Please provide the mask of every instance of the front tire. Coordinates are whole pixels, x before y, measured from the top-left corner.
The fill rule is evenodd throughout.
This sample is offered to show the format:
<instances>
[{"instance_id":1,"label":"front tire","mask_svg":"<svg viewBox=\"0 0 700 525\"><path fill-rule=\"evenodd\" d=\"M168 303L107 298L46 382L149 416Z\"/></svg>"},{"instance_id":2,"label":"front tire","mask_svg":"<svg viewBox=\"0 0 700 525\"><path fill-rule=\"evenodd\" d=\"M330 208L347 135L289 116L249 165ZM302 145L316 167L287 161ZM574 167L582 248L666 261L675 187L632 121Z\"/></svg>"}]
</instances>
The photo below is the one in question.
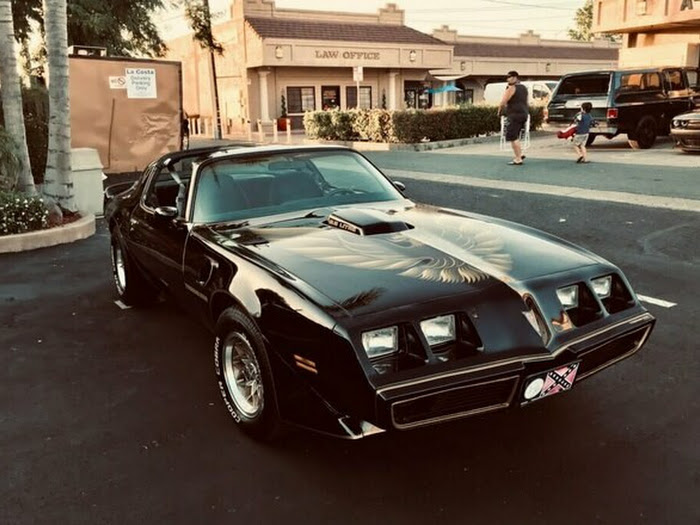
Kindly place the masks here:
<instances>
[{"instance_id":1,"label":"front tire","mask_svg":"<svg viewBox=\"0 0 700 525\"><path fill-rule=\"evenodd\" d=\"M134 306L146 304L153 301L157 294L153 287L147 281L136 267L125 247L116 228L113 228L111 232L111 261L113 278L116 290L120 300L125 304Z\"/></svg>"},{"instance_id":2,"label":"front tire","mask_svg":"<svg viewBox=\"0 0 700 525\"><path fill-rule=\"evenodd\" d=\"M216 338L214 348L215 368L219 389L225 405L231 416L243 432L256 439L264 441L272 440L278 435L280 425L271 367L261 333L253 321L238 308L230 307L221 314L215 328Z\"/></svg>"}]
</instances>

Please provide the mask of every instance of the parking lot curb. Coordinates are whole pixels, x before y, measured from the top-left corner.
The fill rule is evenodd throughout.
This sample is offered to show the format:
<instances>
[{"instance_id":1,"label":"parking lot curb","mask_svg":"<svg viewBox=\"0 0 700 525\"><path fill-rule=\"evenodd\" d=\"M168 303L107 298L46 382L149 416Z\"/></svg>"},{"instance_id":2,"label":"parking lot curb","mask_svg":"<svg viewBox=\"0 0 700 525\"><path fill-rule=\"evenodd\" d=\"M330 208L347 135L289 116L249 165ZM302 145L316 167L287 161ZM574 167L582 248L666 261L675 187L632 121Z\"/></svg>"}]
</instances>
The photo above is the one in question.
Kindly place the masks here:
<instances>
[{"instance_id":1,"label":"parking lot curb","mask_svg":"<svg viewBox=\"0 0 700 525\"><path fill-rule=\"evenodd\" d=\"M92 214L84 214L79 220L65 225L53 228L20 234L9 235L0 237L0 253L6 253L26 251L40 248L69 243L86 238L94 234L96 230L95 216Z\"/></svg>"}]
</instances>

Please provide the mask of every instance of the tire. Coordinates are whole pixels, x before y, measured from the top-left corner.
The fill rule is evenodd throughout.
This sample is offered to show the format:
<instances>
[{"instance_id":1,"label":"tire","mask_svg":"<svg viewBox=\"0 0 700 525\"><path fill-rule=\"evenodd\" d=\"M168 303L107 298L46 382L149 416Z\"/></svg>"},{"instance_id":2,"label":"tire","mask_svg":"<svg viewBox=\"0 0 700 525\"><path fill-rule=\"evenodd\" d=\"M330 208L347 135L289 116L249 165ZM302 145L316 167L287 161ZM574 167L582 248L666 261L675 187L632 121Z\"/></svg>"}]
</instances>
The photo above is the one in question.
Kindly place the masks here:
<instances>
[{"instance_id":1,"label":"tire","mask_svg":"<svg viewBox=\"0 0 700 525\"><path fill-rule=\"evenodd\" d=\"M253 321L238 308L230 307L221 314L215 328L214 357L218 386L227 410L242 431L253 438L262 441L271 441L280 434L280 422L275 393L272 371L261 333Z\"/></svg>"},{"instance_id":2,"label":"tire","mask_svg":"<svg viewBox=\"0 0 700 525\"><path fill-rule=\"evenodd\" d=\"M657 133L655 120L651 117L644 117L639 122L633 134L628 134L628 142L633 149L648 149L652 147L656 139Z\"/></svg>"},{"instance_id":3,"label":"tire","mask_svg":"<svg viewBox=\"0 0 700 525\"><path fill-rule=\"evenodd\" d=\"M111 262L113 279L118 296L121 301L127 305L136 306L147 304L154 301L157 296L157 292L144 277L136 267L128 253L120 237L116 228L111 229Z\"/></svg>"},{"instance_id":4,"label":"tire","mask_svg":"<svg viewBox=\"0 0 700 525\"><path fill-rule=\"evenodd\" d=\"M597 136L598 135L593 134L589 134L587 138L585 146L587 147L593 144Z\"/></svg>"}]
</instances>

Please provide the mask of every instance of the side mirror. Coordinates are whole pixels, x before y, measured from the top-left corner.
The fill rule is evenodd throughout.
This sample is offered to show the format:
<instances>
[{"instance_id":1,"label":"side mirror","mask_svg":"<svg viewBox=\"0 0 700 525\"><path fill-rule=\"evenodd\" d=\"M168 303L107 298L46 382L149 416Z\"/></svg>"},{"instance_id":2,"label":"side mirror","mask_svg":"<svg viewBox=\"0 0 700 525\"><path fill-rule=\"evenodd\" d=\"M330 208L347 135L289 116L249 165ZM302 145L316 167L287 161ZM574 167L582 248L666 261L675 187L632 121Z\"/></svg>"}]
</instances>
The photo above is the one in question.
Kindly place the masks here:
<instances>
[{"instance_id":1,"label":"side mirror","mask_svg":"<svg viewBox=\"0 0 700 525\"><path fill-rule=\"evenodd\" d=\"M178 215L178 211L176 207L170 206L160 206L155 209L156 216L165 219L175 219Z\"/></svg>"},{"instance_id":2,"label":"side mirror","mask_svg":"<svg viewBox=\"0 0 700 525\"><path fill-rule=\"evenodd\" d=\"M406 188L405 184L403 182L399 181L392 180L392 183L399 191L404 192L405 192Z\"/></svg>"}]
</instances>

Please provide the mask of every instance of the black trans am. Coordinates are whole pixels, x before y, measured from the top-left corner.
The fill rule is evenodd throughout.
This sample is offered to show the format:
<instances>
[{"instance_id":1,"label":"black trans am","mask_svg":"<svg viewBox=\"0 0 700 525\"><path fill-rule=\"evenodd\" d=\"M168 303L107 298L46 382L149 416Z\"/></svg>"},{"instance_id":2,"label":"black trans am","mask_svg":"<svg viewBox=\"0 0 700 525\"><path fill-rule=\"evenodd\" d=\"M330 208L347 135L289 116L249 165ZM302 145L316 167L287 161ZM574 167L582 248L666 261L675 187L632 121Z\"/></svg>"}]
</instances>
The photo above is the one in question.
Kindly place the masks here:
<instances>
[{"instance_id":1,"label":"black trans am","mask_svg":"<svg viewBox=\"0 0 700 525\"><path fill-rule=\"evenodd\" d=\"M105 217L110 229L114 279L121 301L130 304L145 303L164 290L214 331L214 366L224 405L242 430L258 439L270 439L285 422L341 437L358 438L386 430L407 429L534 402L567 390L584 379L637 352L649 337L655 320L639 302L621 270L595 254L541 231L492 217L414 203L403 195L403 184L389 180L361 154L347 148L315 146L193 150L166 155L149 166L133 186L121 184L105 190Z\"/></svg>"}]
</instances>

